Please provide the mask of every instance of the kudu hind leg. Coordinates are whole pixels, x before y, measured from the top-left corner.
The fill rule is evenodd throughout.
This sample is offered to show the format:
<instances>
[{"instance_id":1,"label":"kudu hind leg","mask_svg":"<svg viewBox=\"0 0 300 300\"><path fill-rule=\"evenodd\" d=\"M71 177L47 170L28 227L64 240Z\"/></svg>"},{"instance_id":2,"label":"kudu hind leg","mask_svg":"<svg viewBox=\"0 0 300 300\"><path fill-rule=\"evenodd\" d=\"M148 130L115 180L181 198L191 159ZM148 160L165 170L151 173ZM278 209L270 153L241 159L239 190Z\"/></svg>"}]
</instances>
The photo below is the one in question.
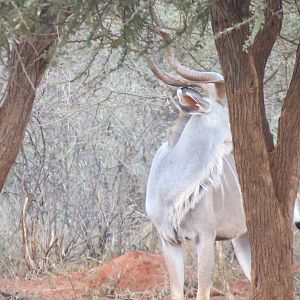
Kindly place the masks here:
<instances>
[{"instance_id":1,"label":"kudu hind leg","mask_svg":"<svg viewBox=\"0 0 300 300\"><path fill-rule=\"evenodd\" d=\"M162 238L163 251L165 259L169 274L170 280L171 296L172 300L184 300L183 286L184 288L184 265L183 248L182 244L172 244L168 242Z\"/></svg>"},{"instance_id":2,"label":"kudu hind leg","mask_svg":"<svg viewBox=\"0 0 300 300\"><path fill-rule=\"evenodd\" d=\"M212 285L212 279L214 267L214 246L215 236L212 234L206 234L201 236L197 242L198 262L198 285L197 300L210 300L210 289Z\"/></svg>"},{"instance_id":3,"label":"kudu hind leg","mask_svg":"<svg viewBox=\"0 0 300 300\"><path fill-rule=\"evenodd\" d=\"M251 281L251 252L249 240L248 233L241 235L240 237L233 240L232 241L236 256L245 274L249 281Z\"/></svg>"}]
</instances>

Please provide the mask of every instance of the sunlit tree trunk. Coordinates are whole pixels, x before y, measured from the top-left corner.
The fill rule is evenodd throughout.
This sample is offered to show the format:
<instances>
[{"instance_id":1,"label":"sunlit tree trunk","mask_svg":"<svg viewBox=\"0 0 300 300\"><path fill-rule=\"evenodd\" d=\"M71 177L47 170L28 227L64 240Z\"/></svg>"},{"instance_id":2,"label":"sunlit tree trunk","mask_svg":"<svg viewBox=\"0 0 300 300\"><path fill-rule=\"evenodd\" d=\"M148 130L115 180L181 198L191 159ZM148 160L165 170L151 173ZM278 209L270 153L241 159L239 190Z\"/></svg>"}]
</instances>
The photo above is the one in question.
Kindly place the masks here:
<instances>
[{"instance_id":1,"label":"sunlit tree trunk","mask_svg":"<svg viewBox=\"0 0 300 300\"><path fill-rule=\"evenodd\" d=\"M231 127L235 152L235 158L243 195L248 230L250 238L252 258L252 292L251 299L260 300L279 299L286 300L293 299L292 245L293 241L292 230L292 213L300 172L300 69L299 46L293 77L281 113L277 145L274 147L266 117L264 103L263 82L265 65L281 28L282 16L282 1L266 1L265 18L265 24L256 37L252 45L245 51L243 47L249 36L249 23L244 21L250 17L249 7L251 1L213 1L211 13L214 34L221 33L221 37L216 40L216 44L226 84L226 89L229 106Z\"/></svg>"}]
</instances>

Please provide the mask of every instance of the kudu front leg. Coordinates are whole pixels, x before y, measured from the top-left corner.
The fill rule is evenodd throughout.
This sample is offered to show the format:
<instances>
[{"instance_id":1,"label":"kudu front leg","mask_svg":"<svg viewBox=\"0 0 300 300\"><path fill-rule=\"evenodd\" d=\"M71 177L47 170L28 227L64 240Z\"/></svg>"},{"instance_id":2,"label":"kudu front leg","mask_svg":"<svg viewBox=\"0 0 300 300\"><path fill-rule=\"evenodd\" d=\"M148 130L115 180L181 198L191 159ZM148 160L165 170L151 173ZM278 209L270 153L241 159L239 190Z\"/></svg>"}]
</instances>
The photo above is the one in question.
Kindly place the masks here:
<instances>
[{"instance_id":1,"label":"kudu front leg","mask_svg":"<svg viewBox=\"0 0 300 300\"><path fill-rule=\"evenodd\" d=\"M197 242L198 262L198 283L197 300L210 300L210 291L212 284L212 279L214 267L214 248L215 236L211 234L202 234L199 238Z\"/></svg>"},{"instance_id":2,"label":"kudu front leg","mask_svg":"<svg viewBox=\"0 0 300 300\"><path fill-rule=\"evenodd\" d=\"M168 242L162 238L163 253L164 255L170 279L170 283L171 295L172 300L184 300L183 286L184 288L184 264L183 249L182 244L172 244Z\"/></svg>"}]
</instances>

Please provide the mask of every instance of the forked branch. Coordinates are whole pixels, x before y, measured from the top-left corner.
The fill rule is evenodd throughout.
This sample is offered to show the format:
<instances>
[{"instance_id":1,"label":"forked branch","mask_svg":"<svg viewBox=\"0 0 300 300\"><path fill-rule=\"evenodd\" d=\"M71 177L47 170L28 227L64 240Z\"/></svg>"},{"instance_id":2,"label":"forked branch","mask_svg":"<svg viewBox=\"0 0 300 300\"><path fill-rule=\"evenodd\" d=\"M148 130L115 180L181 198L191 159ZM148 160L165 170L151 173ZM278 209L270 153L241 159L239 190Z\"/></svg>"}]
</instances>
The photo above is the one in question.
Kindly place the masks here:
<instances>
[{"instance_id":1,"label":"forked branch","mask_svg":"<svg viewBox=\"0 0 300 300\"><path fill-rule=\"evenodd\" d=\"M264 14L265 18L265 22L263 27L257 35L254 42L253 47L254 56L257 64L262 70L264 70L267 60L270 54L274 44L280 32L282 24L283 15L282 0L267 0L265 6Z\"/></svg>"}]
</instances>

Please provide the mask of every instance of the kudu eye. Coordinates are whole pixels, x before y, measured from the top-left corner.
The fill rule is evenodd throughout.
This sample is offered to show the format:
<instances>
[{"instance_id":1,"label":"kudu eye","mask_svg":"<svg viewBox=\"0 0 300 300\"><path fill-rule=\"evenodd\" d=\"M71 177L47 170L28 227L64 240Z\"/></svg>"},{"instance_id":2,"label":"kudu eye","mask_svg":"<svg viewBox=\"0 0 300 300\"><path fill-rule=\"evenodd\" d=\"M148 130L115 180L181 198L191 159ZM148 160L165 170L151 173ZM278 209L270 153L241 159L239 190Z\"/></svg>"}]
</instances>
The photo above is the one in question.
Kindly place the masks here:
<instances>
[{"instance_id":1,"label":"kudu eye","mask_svg":"<svg viewBox=\"0 0 300 300\"><path fill-rule=\"evenodd\" d=\"M192 92L198 93L197 90L188 86L183 86L185 87L180 88L183 93Z\"/></svg>"},{"instance_id":2,"label":"kudu eye","mask_svg":"<svg viewBox=\"0 0 300 300\"><path fill-rule=\"evenodd\" d=\"M182 92L186 92L189 88L188 86L185 86L180 88Z\"/></svg>"}]
</instances>

